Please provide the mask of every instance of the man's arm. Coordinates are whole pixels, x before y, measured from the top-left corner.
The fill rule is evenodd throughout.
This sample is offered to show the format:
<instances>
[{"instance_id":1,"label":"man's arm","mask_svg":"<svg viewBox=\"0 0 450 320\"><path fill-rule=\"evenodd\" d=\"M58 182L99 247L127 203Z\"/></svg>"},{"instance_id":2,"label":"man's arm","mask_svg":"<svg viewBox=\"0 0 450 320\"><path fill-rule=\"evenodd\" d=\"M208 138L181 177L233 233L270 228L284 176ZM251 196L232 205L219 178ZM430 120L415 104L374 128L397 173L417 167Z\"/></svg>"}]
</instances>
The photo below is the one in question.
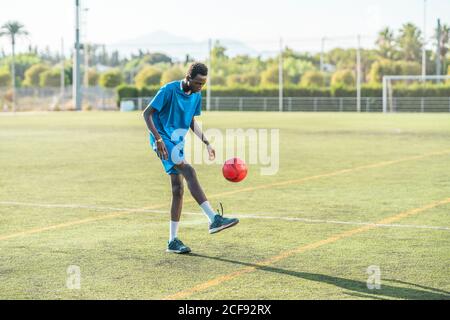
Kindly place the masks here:
<instances>
[{"instance_id":1,"label":"man's arm","mask_svg":"<svg viewBox=\"0 0 450 320\"><path fill-rule=\"evenodd\" d=\"M146 123L148 130L152 133L156 140L157 146L157 150L158 156L162 159L167 160L168 158L168 154L167 149L159 133L154 124L153 119L153 115L156 110L149 105L144 111L143 114L144 119Z\"/></svg>"},{"instance_id":2,"label":"man's arm","mask_svg":"<svg viewBox=\"0 0 450 320\"><path fill-rule=\"evenodd\" d=\"M206 137L204 135L201 129L195 120L195 118L194 118L191 123L190 127L191 129L196 135L205 145L209 146L210 144Z\"/></svg>"},{"instance_id":3,"label":"man's arm","mask_svg":"<svg viewBox=\"0 0 450 320\"><path fill-rule=\"evenodd\" d=\"M208 153L209 153L209 157L211 161L215 159L215 151L198 125L194 118L191 123L190 129L191 127L191 129L196 135L207 147Z\"/></svg>"}]
</instances>

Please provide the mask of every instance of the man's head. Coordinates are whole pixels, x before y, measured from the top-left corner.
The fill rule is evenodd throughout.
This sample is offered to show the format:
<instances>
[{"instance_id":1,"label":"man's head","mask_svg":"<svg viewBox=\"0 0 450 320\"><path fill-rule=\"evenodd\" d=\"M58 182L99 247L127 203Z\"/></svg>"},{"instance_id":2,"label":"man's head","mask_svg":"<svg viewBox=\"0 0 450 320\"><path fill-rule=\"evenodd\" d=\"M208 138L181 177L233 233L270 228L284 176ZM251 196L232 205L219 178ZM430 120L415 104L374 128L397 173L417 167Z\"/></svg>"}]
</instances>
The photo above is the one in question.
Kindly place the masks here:
<instances>
[{"instance_id":1,"label":"man's head","mask_svg":"<svg viewBox=\"0 0 450 320\"><path fill-rule=\"evenodd\" d=\"M193 63L190 67L187 74L186 78L187 84L193 93L200 92L207 81L208 71L208 69L206 65L202 63Z\"/></svg>"}]
</instances>

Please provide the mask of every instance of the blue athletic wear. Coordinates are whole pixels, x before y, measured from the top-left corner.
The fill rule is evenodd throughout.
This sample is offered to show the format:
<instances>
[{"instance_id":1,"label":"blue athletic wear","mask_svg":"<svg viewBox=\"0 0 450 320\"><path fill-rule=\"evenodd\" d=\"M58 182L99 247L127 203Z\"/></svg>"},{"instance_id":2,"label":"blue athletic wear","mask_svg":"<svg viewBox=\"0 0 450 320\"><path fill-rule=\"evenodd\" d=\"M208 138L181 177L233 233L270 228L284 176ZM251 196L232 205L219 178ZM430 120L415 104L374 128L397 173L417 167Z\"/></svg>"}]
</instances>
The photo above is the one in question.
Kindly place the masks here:
<instances>
[{"instance_id":1,"label":"blue athletic wear","mask_svg":"<svg viewBox=\"0 0 450 320\"><path fill-rule=\"evenodd\" d=\"M178 174L174 166L184 161L184 149L185 137L189 130L194 117L201 115L202 99L201 93L188 94L183 91L182 86L182 81L174 81L162 87L149 105L156 110L153 115L153 121L158 132L166 145L169 155L169 160L162 160L165 171L169 174ZM150 144L155 152L157 151L156 140L154 136L150 132Z\"/></svg>"}]
</instances>

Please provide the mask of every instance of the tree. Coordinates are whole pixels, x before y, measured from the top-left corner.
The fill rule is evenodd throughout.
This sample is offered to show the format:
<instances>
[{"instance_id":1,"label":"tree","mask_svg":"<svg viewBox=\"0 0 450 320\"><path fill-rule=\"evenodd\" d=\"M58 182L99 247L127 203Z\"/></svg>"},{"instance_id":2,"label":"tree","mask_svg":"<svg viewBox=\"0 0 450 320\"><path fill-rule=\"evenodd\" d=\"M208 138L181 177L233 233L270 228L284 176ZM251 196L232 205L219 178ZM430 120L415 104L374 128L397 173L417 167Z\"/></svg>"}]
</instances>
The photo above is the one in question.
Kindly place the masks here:
<instances>
[{"instance_id":1,"label":"tree","mask_svg":"<svg viewBox=\"0 0 450 320\"><path fill-rule=\"evenodd\" d=\"M279 68L277 65L273 65L271 66L261 74L261 83L263 86L279 84Z\"/></svg>"},{"instance_id":2,"label":"tree","mask_svg":"<svg viewBox=\"0 0 450 320\"><path fill-rule=\"evenodd\" d=\"M44 72L48 71L49 69L50 68L46 65L42 64L36 64L32 66L31 66L25 73L24 85L27 86L32 87L36 87L40 86L40 75Z\"/></svg>"},{"instance_id":3,"label":"tree","mask_svg":"<svg viewBox=\"0 0 450 320\"><path fill-rule=\"evenodd\" d=\"M13 107L13 111L15 111L16 100L15 93L16 84L15 65L15 48L16 38L23 35L27 35L28 33L22 24L16 21L11 21L4 24L0 29L0 36L6 36L10 38L12 46L12 75L13 103L12 101Z\"/></svg>"},{"instance_id":4,"label":"tree","mask_svg":"<svg viewBox=\"0 0 450 320\"><path fill-rule=\"evenodd\" d=\"M149 53L142 57L141 56L143 64L144 63L153 65L156 64L163 63L172 64L172 59L168 56L162 53Z\"/></svg>"},{"instance_id":5,"label":"tree","mask_svg":"<svg viewBox=\"0 0 450 320\"><path fill-rule=\"evenodd\" d=\"M147 65L149 66L144 67L136 76L135 79L135 83L138 88L142 88L146 86L153 85L159 85L161 81L162 73L160 70L152 66Z\"/></svg>"},{"instance_id":6,"label":"tree","mask_svg":"<svg viewBox=\"0 0 450 320\"><path fill-rule=\"evenodd\" d=\"M422 49L421 32L413 23L408 23L403 25L399 32L399 36L397 40L400 50L400 54L403 60L412 61L420 61Z\"/></svg>"},{"instance_id":7,"label":"tree","mask_svg":"<svg viewBox=\"0 0 450 320\"><path fill-rule=\"evenodd\" d=\"M335 48L330 51L325 55L326 57L326 61L333 65L338 69L354 69L356 66L356 56L357 54L356 49L349 49Z\"/></svg>"},{"instance_id":8,"label":"tree","mask_svg":"<svg viewBox=\"0 0 450 320\"><path fill-rule=\"evenodd\" d=\"M323 72L315 71L309 71L304 74L304 75L301 80L301 85L305 87L314 87L318 88L323 87L326 85L325 80L325 76Z\"/></svg>"},{"instance_id":9,"label":"tree","mask_svg":"<svg viewBox=\"0 0 450 320\"><path fill-rule=\"evenodd\" d=\"M386 27L379 32L377 38L376 43L380 57L387 59L394 59L394 58L396 51L396 47L394 31L392 30L388 27Z\"/></svg>"},{"instance_id":10,"label":"tree","mask_svg":"<svg viewBox=\"0 0 450 320\"><path fill-rule=\"evenodd\" d=\"M116 69L111 70L104 73L100 76L99 82L102 87L109 88L114 88L120 85L123 81L123 76L120 70Z\"/></svg>"},{"instance_id":11,"label":"tree","mask_svg":"<svg viewBox=\"0 0 450 320\"><path fill-rule=\"evenodd\" d=\"M369 78L371 83L381 83L383 76L390 75L419 75L421 72L421 67L420 63L416 62L406 61L394 61L385 59L373 63L369 74Z\"/></svg>"},{"instance_id":12,"label":"tree","mask_svg":"<svg viewBox=\"0 0 450 320\"><path fill-rule=\"evenodd\" d=\"M295 84L299 83L302 76L308 71L312 71L316 70L316 69L312 62L291 57L284 58L283 68L286 82Z\"/></svg>"},{"instance_id":13,"label":"tree","mask_svg":"<svg viewBox=\"0 0 450 320\"><path fill-rule=\"evenodd\" d=\"M351 70L339 70L332 75L331 81L331 85L333 86L337 86L354 87L356 82L354 72Z\"/></svg>"},{"instance_id":14,"label":"tree","mask_svg":"<svg viewBox=\"0 0 450 320\"><path fill-rule=\"evenodd\" d=\"M61 69L59 68L55 68L42 72L39 77L40 82L39 83L41 87L60 87L61 83ZM69 79L65 74L64 85L66 85L69 83Z\"/></svg>"},{"instance_id":15,"label":"tree","mask_svg":"<svg viewBox=\"0 0 450 320\"><path fill-rule=\"evenodd\" d=\"M98 72L94 69L89 69L88 74L88 82L89 86L93 86L94 87L98 85L99 80L99 76Z\"/></svg>"},{"instance_id":16,"label":"tree","mask_svg":"<svg viewBox=\"0 0 450 320\"><path fill-rule=\"evenodd\" d=\"M20 87L20 81L23 81L25 77L25 72L32 66L36 64L42 63L42 61L38 55L26 53L16 54L14 58L15 71L16 79L16 87ZM6 67L12 71L11 68L13 59L11 55L1 60L0 64L2 64Z\"/></svg>"},{"instance_id":17,"label":"tree","mask_svg":"<svg viewBox=\"0 0 450 320\"><path fill-rule=\"evenodd\" d=\"M167 83L185 78L185 73L181 68L180 66L175 66L163 72L161 78L161 82L160 80L161 85L163 85Z\"/></svg>"},{"instance_id":18,"label":"tree","mask_svg":"<svg viewBox=\"0 0 450 320\"><path fill-rule=\"evenodd\" d=\"M241 85L254 86L252 87L259 85L260 81L260 77L257 73L253 72L249 72L249 73L240 74L236 74L228 76L226 83L227 85L231 87L236 86L243 86Z\"/></svg>"},{"instance_id":19,"label":"tree","mask_svg":"<svg viewBox=\"0 0 450 320\"><path fill-rule=\"evenodd\" d=\"M228 58L226 55L226 47L222 46L218 40L217 40L214 45L211 52L212 60L226 59Z\"/></svg>"},{"instance_id":20,"label":"tree","mask_svg":"<svg viewBox=\"0 0 450 320\"><path fill-rule=\"evenodd\" d=\"M9 71L10 70L4 69L0 69L0 87L6 87L10 85L11 83L11 75Z\"/></svg>"},{"instance_id":21,"label":"tree","mask_svg":"<svg viewBox=\"0 0 450 320\"><path fill-rule=\"evenodd\" d=\"M450 26L445 24L443 25L442 25L440 30L436 30L436 38L439 43L440 50L439 54L439 58L442 63L443 63L443 67L442 69L445 73L446 67L446 57L449 51L450 43ZM438 35L440 35L440 37L438 40Z\"/></svg>"}]
</instances>

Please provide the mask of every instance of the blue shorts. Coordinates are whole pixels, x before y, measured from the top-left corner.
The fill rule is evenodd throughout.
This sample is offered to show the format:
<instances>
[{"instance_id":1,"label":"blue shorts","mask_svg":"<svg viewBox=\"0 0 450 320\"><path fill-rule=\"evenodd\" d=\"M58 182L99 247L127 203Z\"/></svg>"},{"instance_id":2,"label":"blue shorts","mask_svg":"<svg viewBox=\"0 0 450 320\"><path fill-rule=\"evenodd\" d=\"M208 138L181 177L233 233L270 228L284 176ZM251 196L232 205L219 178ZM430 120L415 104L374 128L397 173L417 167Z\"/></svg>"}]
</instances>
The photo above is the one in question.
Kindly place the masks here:
<instances>
[{"instance_id":1,"label":"blue shorts","mask_svg":"<svg viewBox=\"0 0 450 320\"><path fill-rule=\"evenodd\" d=\"M168 175L174 175L172 174L178 175L180 174L174 167L179 164L183 163L185 159L184 154L184 142L176 143L169 140L163 139L165 144L168 152L168 160L164 160L160 159L163 165L164 169ZM153 136L154 135L150 135L150 145L153 150L157 153L157 147L156 142Z\"/></svg>"}]
</instances>

